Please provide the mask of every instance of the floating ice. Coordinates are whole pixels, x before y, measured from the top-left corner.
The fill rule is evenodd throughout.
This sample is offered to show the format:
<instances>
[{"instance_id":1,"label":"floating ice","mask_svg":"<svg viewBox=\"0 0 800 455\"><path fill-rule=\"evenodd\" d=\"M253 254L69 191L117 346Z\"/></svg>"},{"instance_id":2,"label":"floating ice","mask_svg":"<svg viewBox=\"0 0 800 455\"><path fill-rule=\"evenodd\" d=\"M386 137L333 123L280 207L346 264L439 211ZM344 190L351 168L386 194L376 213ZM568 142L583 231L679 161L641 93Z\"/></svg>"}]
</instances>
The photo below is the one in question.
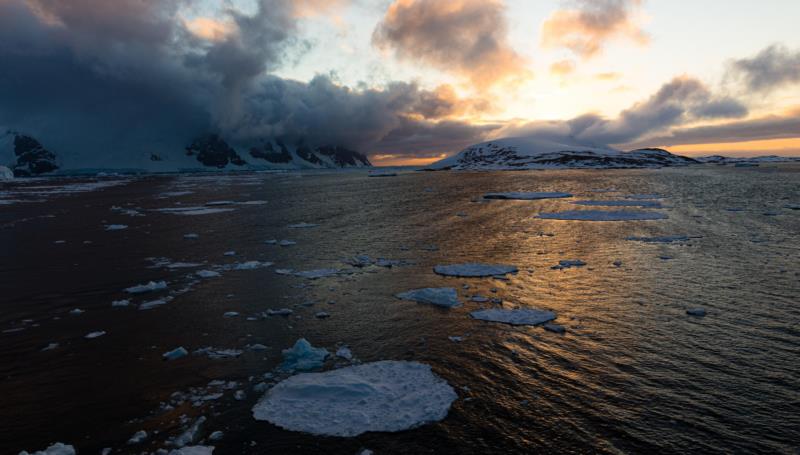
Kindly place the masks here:
<instances>
[{"instance_id":1,"label":"floating ice","mask_svg":"<svg viewBox=\"0 0 800 455\"><path fill-rule=\"evenodd\" d=\"M217 441L222 440L224 436L223 432L218 430L211 433L208 437L209 441Z\"/></svg>"},{"instance_id":2,"label":"floating ice","mask_svg":"<svg viewBox=\"0 0 800 455\"><path fill-rule=\"evenodd\" d=\"M212 359L226 359L238 357L242 354L243 350L231 349L221 349L210 347L203 347L205 348L200 348L194 351L193 354L198 355L205 355Z\"/></svg>"},{"instance_id":3,"label":"floating ice","mask_svg":"<svg viewBox=\"0 0 800 455\"><path fill-rule=\"evenodd\" d=\"M489 298L479 295L473 295L470 300L473 302L480 303L484 303L489 301Z\"/></svg>"},{"instance_id":4,"label":"floating ice","mask_svg":"<svg viewBox=\"0 0 800 455\"><path fill-rule=\"evenodd\" d=\"M288 228L293 229L297 229L312 228L320 226L317 224L315 224L303 222L295 224L293 224L289 225Z\"/></svg>"},{"instance_id":5,"label":"floating ice","mask_svg":"<svg viewBox=\"0 0 800 455\"><path fill-rule=\"evenodd\" d=\"M214 446L187 446L179 449L175 449L170 451L167 455L212 455L215 448Z\"/></svg>"},{"instance_id":6,"label":"floating ice","mask_svg":"<svg viewBox=\"0 0 800 455\"><path fill-rule=\"evenodd\" d=\"M234 251L228 251L223 253L224 256L236 256L237 253Z\"/></svg>"},{"instance_id":7,"label":"floating ice","mask_svg":"<svg viewBox=\"0 0 800 455\"><path fill-rule=\"evenodd\" d=\"M234 211L236 209L230 208L219 208L197 207L178 207L176 208L168 208L154 209L158 212L169 213L177 215L192 216L207 215Z\"/></svg>"},{"instance_id":8,"label":"floating ice","mask_svg":"<svg viewBox=\"0 0 800 455\"><path fill-rule=\"evenodd\" d=\"M195 273L198 277L203 278L212 278L221 276L222 275L218 272L209 270L200 270Z\"/></svg>"},{"instance_id":9,"label":"floating ice","mask_svg":"<svg viewBox=\"0 0 800 455\"><path fill-rule=\"evenodd\" d=\"M543 325L544 329L551 332L555 333L562 334L566 332L566 328L564 326L557 324L548 322Z\"/></svg>"},{"instance_id":10,"label":"floating ice","mask_svg":"<svg viewBox=\"0 0 800 455\"><path fill-rule=\"evenodd\" d=\"M292 269L275 269L275 273L281 275L292 275L294 272L294 270Z\"/></svg>"},{"instance_id":11,"label":"floating ice","mask_svg":"<svg viewBox=\"0 0 800 455\"><path fill-rule=\"evenodd\" d=\"M133 294L143 293L155 291L162 290L167 288L167 283L164 281L155 282L151 280L149 283L140 285L133 286L125 289L125 292Z\"/></svg>"},{"instance_id":12,"label":"floating ice","mask_svg":"<svg viewBox=\"0 0 800 455\"><path fill-rule=\"evenodd\" d=\"M565 198L573 197L573 195L569 193L557 192L498 192L496 193L488 193L483 196L484 199L499 199L522 200L538 200L542 199Z\"/></svg>"},{"instance_id":13,"label":"floating ice","mask_svg":"<svg viewBox=\"0 0 800 455\"><path fill-rule=\"evenodd\" d=\"M551 269L560 270L575 267L581 267L586 265L585 261L579 260L561 260L558 265L552 266Z\"/></svg>"},{"instance_id":14,"label":"floating ice","mask_svg":"<svg viewBox=\"0 0 800 455\"><path fill-rule=\"evenodd\" d=\"M223 315L224 317L229 318L238 317L239 315L239 313L234 311L228 311L230 312L225 312Z\"/></svg>"},{"instance_id":15,"label":"floating ice","mask_svg":"<svg viewBox=\"0 0 800 455\"><path fill-rule=\"evenodd\" d=\"M669 218L665 214L654 212L632 211L613 211L591 210L576 210L574 211L569 211L550 213L540 213L537 217L541 219L566 220L579 221L621 221L644 220L657 220Z\"/></svg>"},{"instance_id":16,"label":"floating ice","mask_svg":"<svg viewBox=\"0 0 800 455\"><path fill-rule=\"evenodd\" d=\"M274 310L270 309L266 311L267 315L272 316L287 316L292 314L293 310L287 308L283 308L283 309Z\"/></svg>"},{"instance_id":17,"label":"floating ice","mask_svg":"<svg viewBox=\"0 0 800 455\"><path fill-rule=\"evenodd\" d=\"M449 308L453 308L461 306L458 297L456 289L452 288L422 288L396 294L396 298L412 301L419 303L429 304Z\"/></svg>"},{"instance_id":18,"label":"floating ice","mask_svg":"<svg viewBox=\"0 0 800 455\"><path fill-rule=\"evenodd\" d=\"M486 309L471 312L470 314L473 318L486 321L504 323L514 325L538 325L556 319L555 313L549 311L534 309L516 309L512 310L502 309Z\"/></svg>"},{"instance_id":19,"label":"floating ice","mask_svg":"<svg viewBox=\"0 0 800 455\"><path fill-rule=\"evenodd\" d=\"M195 233L188 233L183 236L184 239L198 239L199 237L199 235Z\"/></svg>"},{"instance_id":20,"label":"floating ice","mask_svg":"<svg viewBox=\"0 0 800 455\"><path fill-rule=\"evenodd\" d=\"M49 343L47 346L41 349L42 352L47 351L53 350L59 347L59 343Z\"/></svg>"},{"instance_id":21,"label":"floating ice","mask_svg":"<svg viewBox=\"0 0 800 455\"><path fill-rule=\"evenodd\" d=\"M72 445L67 445L59 442L49 446L45 450L41 451L37 451L32 453L25 451L21 451L18 455L75 455L76 451Z\"/></svg>"},{"instance_id":22,"label":"floating ice","mask_svg":"<svg viewBox=\"0 0 800 455\"><path fill-rule=\"evenodd\" d=\"M249 261L243 263L239 263L234 266L234 270L253 270L255 269L269 267L274 264L271 262Z\"/></svg>"},{"instance_id":23,"label":"floating ice","mask_svg":"<svg viewBox=\"0 0 800 455\"><path fill-rule=\"evenodd\" d=\"M175 360L184 356L188 355L188 351L183 347L176 348L161 355L164 360Z\"/></svg>"},{"instance_id":24,"label":"floating ice","mask_svg":"<svg viewBox=\"0 0 800 455\"><path fill-rule=\"evenodd\" d=\"M207 419L205 416L199 416L189 428L180 435L171 440L172 445L179 448L186 448L187 445L194 442L199 439L203 425ZM187 452L179 452L183 454Z\"/></svg>"},{"instance_id":25,"label":"floating ice","mask_svg":"<svg viewBox=\"0 0 800 455\"><path fill-rule=\"evenodd\" d=\"M315 313L315 317L321 319L325 319L330 317L330 314L326 312L322 311Z\"/></svg>"},{"instance_id":26,"label":"floating ice","mask_svg":"<svg viewBox=\"0 0 800 455\"><path fill-rule=\"evenodd\" d=\"M133 436L131 436L127 442L128 445L133 445L140 444L146 440L148 436L147 432L143 430L141 430L136 432Z\"/></svg>"},{"instance_id":27,"label":"floating ice","mask_svg":"<svg viewBox=\"0 0 800 455\"><path fill-rule=\"evenodd\" d=\"M154 308L168 304L174 297L169 296L166 297L141 303L138 308L140 310L150 310Z\"/></svg>"},{"instance_id":28,"label":"floating ice","mask_svg":"<svg viewBox=\"0 0 800 455\"><path fill-rule=\"evenodd\" d=\"M84 338L88 339L92 339L100 337L106 335L106 332L104 331L95 331L87 334Z\"/></svg>"},{"instance_id":29,"label":"floating ice","mask_svg":"<svg viewBox=\"0 0 800 455\"><path fill-rule=\"evenodd\" d=\"M79 315L85 312L84 310L77 308L74 309L69 311L69 314L78 315Z\"/></svg>"},{"instance_id":30,"label":"floating ice","mask_svg":"<svg viewBox=\"0 0 800 455\"><path fill-rule=\"evenodd\" d=\"M314 270L295 272L294 275L304 278L311 279L316 279L328 277L336 275L341 271L337 269L316 269Z\"/></svg>"},{"instance_id":31,"label":"floating ice","mask_svg":"<svg viewBox=\"0 0 800 455\"><path fill-rule=\"evenodd\" d=\"M326 349L313 347L304 337L296 341L292 348L283 350L282 353L284 360L279 366L279 370L288 372L297 371L307 371L321 368L325 360L330 354Z\"/></svg>"},{"instance_id":32,"label":"floating ice","mask_svg":"<svg viewBox=\"0 0 800 455\"><path fill-rule=\"evenodd\" d=\"M498 276L518 272L517 267L508 265L493 265L474 263L465 263L467 264L445 265L438 265L434 267L434 272L441 275L459 277L477 277Z\"/></svg>"},{"instance_id":33,"label":"floating ice","mask_svg":"<svg viewBox=\"0 0 800 455\"><path fill-rule=\"evenodd\" d=\"M448 338L450 341L457 342L459 343L463 341L463 337L461 336L448 336Z\"/></svg>"},{"instance_id":34,"label":"floating ice","mask_svg":"<svg viewBox=\"0 0 800 455\"><path fill-rule=\"evenodd\" d=\"M296 245L297 243L296 241L288 240L281 240L278 244L283 247L288 246Z\"/></svg>"},{"instance_id":35,"label":"floating ice","mask_svg":"<svg viewBox=\"0 0 800 455\"><path fill-rule=\"evenodd\" d=\"M328 436L353 437L366 432L396 432L418 427L428 423L444 420L457 395L451 386L432 372L430 366L416 362L396 361L381 361L337 369L322 373L306 373L293 376L277 384L253 407L253 414L256 420L265 420L288 430Z\"/></svg>"},{"instance_id":36,"label":"floating ice","mask_svg":"<svg viewBox=\"0 0 800 455\"><path fill-rule=\"evenodd\" d=\"M341 346L335 353L336 357L342 358L349 361L353 360L353 355L351 351L348 347L344 346Z\"/></svg>"},{"instance_id":37,"label":"floating ice","mask_svg":"<svg viewBox=\"0 0 800 455\"><path fill-rule=\"evenodd\" d=\"M688 309L686 312L688 315L701 317L706 315L706 310L702 308L695 308L691 309Z\"/></svg>"},{"instance_id":38,"label":"floating ice","mask_svg":"<svg viewBox=\"0 0 800 455\"><path fill-rule=\"evenodd\" d=\"M631 200L586 200L573 202L573 204L587 206L602 206L625 207L633 207L656 208L662 208L661 203L657 201L643 200L638 200L635 199Z\"/></svg>"},{"instance_id":39,"label":"floating ice","mask_svg":"<svg viewBox=\"0 0 800 455\"><path fill-rule=\"evenodd\" d=\"M193 268L199 267L203 264L198 263L182 262L177 262L173 263L170 263L165 266L169 269Z\"/></svg>"},{"instance_id":40,"label":"floating ice","mask_svg":"<svg viewBox=\"0 0 800 455\"><path fill-rule=\"evenodd\" d=\"M123 224L113 224L109 225L106 225L104 230L108 231L123 230L128 228L128 226Z\"/></svg>"}]
</instances>

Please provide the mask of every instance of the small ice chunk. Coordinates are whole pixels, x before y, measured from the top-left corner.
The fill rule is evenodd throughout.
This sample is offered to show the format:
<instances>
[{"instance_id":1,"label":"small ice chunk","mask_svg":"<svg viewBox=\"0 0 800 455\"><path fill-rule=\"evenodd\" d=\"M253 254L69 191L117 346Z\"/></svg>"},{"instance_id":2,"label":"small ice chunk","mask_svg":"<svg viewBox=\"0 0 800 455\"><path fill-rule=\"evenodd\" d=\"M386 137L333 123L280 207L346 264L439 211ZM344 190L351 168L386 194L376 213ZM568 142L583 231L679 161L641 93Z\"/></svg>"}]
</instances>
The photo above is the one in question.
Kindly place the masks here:
<instances>
[{"instance_id":1,"label":"small ice chunk","mask_svg":"<svg viewBox=\"0 0 800 455\"><path fill-rule=\"evenodd\" d=\"M687 315L702 317L706 315L706 310L702 308L694 308L686 310Z\"/></svg>"},{"instance_id":2,"label":"small ice chunk","mask_svg":"<svg viewBox=\"0 0 800 455\"><path fill-rule=\"evenodd\" d=\"M223 317L229 318L238 317L239 315L239 313L234 311L228 311L223 314Z\"/></svg>"},{"instance_id":3,"label":"small ice chunk","mask_svg":"<svg viewBox=\"0 0 800 455\"><path fill-rule=\"evenodd\" d=\"M270 245L274 245L278 243L279 242L275 239L271 239L269 240L265 240L264 243Z\"/></svg>"},{"instance_id":4,"label":"small ice chunk","mask_svg":"<svg viewBox=\"0 0 800 455\"><path fill-rule=\"evenodd\" d=\"M560 334L564 334L566 332L566 328L564 326L557 324L549 322L543 325L544 329L551 332Z\"/></svg>"},{"instance_id":5,"label":"small ice chunk","mask_svg":"<svg viewBox=\"0 0 800 455\"><path fill-rule=\"evenodd\" d=\"M171 441L174 446L180 448L184 447L198 440L202 431L202 427L206 420L207 420L205 416L199 416L189 428L180 435L176 437Z\"/></svg>"},{"instance_id":6,"label":"small ice chunk","mask_svg":"<svg viewBox=\"0 0 800 455\"><path fill-rule=\"evenodd\" d=\"M294 272L294 270L292 269L275 269L275 273L281 275L292 275Z\"/></svg>"},{"instance_id":7,"label":"small ice chunk","mask_svg":"<svg viewBox=\"0 0 800 455\"><path fill-rule=\"evenodd\" d=\"M126 307L130 305L130 300L126 299L121 299L123 300L118 300L112 301L111 306L114 307Z\"/></svg>"},{"instance_id":8,"label":"small ice chunk","mask_svg":"<svg viewBox=\"0 0 800 455\"><path fill-rule=\"evenodd\" d=\"M227 251L222 254L225 256L236 256L236 251Z\"/></svg>"},{"instance_id":9,"label":"small ice chunk","mask_svg":"<svg viewBox=\"0 0 800 455\"><path fill-rule=\"evenodd\" d=\"M278 369L285 372L300 371L307 371L321 368L323 366L325 359L329 356L329 352L323 348L315 348L304 338L297 340L293 347L282 351L284 361L279 365Z\"/></svg>"},{"instance_id":10,"label":"small ice chunk","mask_svg":"<svg viewBox=\"0 0 800 455\"><path fill-rule=\"evenodd\" d=\"M76 455L76 451L73 446L58 442L51 445L42 451L36 451L32 453L25 451L21 451L18 455Z\"/></svg>"},{"instance_id":11,"label":"small ice chunk","mask_svg":"<svg viewBox=\"0 0 800 455\"><path fill-rule=\"evenodd\" d=\"M346 367L321 373L307 373L294 375L273 386L253 408L254 419L268 421L287 430L327 436L352 437L368 432L396 432L414 428L444 419L457 395L450 385L432 372L430 366L418 362L398 361L382 361Z\"/></svg>"},{"instance_id":12,"label":"small ice chunk","mask_svg":"<svg viewBox=\"0 0 800 455\"><path fill-rule=\"evenodd\" d=\"M561 260L558 265L552 266L551 269L560 270L575 267L581 267L586 265L585 261L579 260Z\"/></svg>"},{"instance_id":13,"label":"small ice chunk","mask_svg":"<svg viewBox=\"0 0 800 455\"><path fill-rule=\"evenodd\" d=\"M478 277L499 276L518 272L517 267L508 265L499 264L495 265L475 263L464 263L466 264L444 265L438 265L434 267L434 272L441 275L459 277Z\"/></svg>"},{"instance_id":14,"label":"small ice chunk","mask_svg":"<svg viewBox=\"0 0 800 455\"><path fill-rule=\"evenodd\" d=\"M287 316L292 314L293 310L287 308L284 308L275 310L271 309L267 310L267 315L272 316Z\"/></svg>"},{"instance_id":15,"label":"small ice chunk","mask_svg":"<svg viewBox=\"0 0 800 455\"><path fill-rule=\"evenodd\" d=\"M537 217L541 219L563 220L574 221L597 221L601 222L618 221L655 220L668 219L667 215L656 212L634 211L613 211L591 210L576 210L551 213L540 213Z\"/></svg>"},{"instance_id":16,"label":"small ice chunk","mask_svg":"<svg viewBox=\"0 0 800 455\"><path fill-rule=\"evenodd\" d=\"M151 281L146 284L137 285L125 289L125 292L133 294L143 293L156 291L166 289L168 284L164 281L160 281L156 282L155 281Z\"/></svg>"},{"instance_id":17,"label":"small ice chunk","mask_svg":"<svg viewBox=\"0 0 800 455\"><path fill-rule=\"evenodd\" d=\"M196 272L196 275L201 278L207 279L221 276L222 275L218 272L209 270L201 270Z\"/></svg>"},{"instance_id":18,"label":"small ice chunk","mask_svg":"<svg viewBox=\"0 0 800 455\"><path fill-rule=\"evenodd\" d=\"M212 455L215 448L214 446L187 446L177 449L172 450L166 455Z\"/></svg>"},{"instance_id":19,"label":"small ice chunk","mask_svg":"<svg viewBox=\"0 0 800 455\"><path fill-rule=\"evenodd\" d=\"M162 298L144 302L139 305L138 309L144 311L154 309L154 308L168 304L174 297L168 296L163 298Z\"/></svg>"},{"instance_id":20,"label":"small ice chunk","mask_svg":"<svg viewBox=\"0 0 800 455\"><path fill-rule=\"evenodd\" d=\"M422 288L396 294L396 298L412 301L419 303L429 304L449 308L459 307L461 304L458 299L457 291L453 288Z\"/></svg>"},{"instance_id":21,"label":"small ice chunk","mask_svg":"<svg viewBox=\"0 0 800 455\"><path fill-rule=\"evenodd\" d=\"M470 300L473 302L480 303L484 303L489 301L489 298L479 295L473 295Z\"/></svg>"},{"instance_id":22,"label":"small ice chunk","mask_svg":"<svg viewBox=\"0 0 800 455\"><path fill-rule=\"evenodd\" d=\"M337 357L342 358L349 361L353 360L353 355L351 351L348 347L344 346L343 346L339 348L338 348L335 354Z\"/></svg>"},{"instance_id":23,"label":"small ice chunk","mask_svg":"<svg viewBox=\"0 0 800 455\"><path fill-rule=\"evenodd\" d=\"M316 312L315 317L321 319L325 319L330 317L330 314L326 312L322 311L321 311L317 313Z\"/></svg>"},{"instance_id":24,"label":"small ice chunk","mask_svg":"<svg viewBox=\"0 0 800 455\"><path fill-rule=\"evenodd\" d=\"M293 229L301 229L318 227L320 225L316 224L309 223L303 222L295 224L293 224L289 225L288 228Z\"/></svg>"},{"instance_id":25,"label":"small ice chunk","mask_svg":"<svg viewBox=\"0 0 800 455\"><path fill-rule=\"evenodd\" d=\"M205 355L212 359L227 359L239 357L243 351L235 349L222 349L210 347L206 347L204 348L200 348L194 351L193 354L198 355Z\"/></svg>"},{"instance_id":26,"label":"small ice chunk","mask_svg":"<svg viewBox=\"0 0 800 455\"><path fill-rule=\"evenodd\" d=\"M222 440L224 436L223 432L218 430L213 432L208 436L208 440L214 442Z\"/></svg>"},{"instance_id":27,"label":"small ice chunk","mask_svg":"<svg viewBox=\"0 0 800 455\"><path fill-rule=\"evenodd\" d=\"M104 331L95 331L87 334L84 338L88 339L92 339L100 337L106 335L106 332Z\"/></svg>"},{"instance_id":28,"label":"small ice chunk","mask_svg":"<svg viewBox=\"0 0 800 455\"><path fill-rule=\"evenodd\" d=\"M268 347L262 344L258 343L250 345L247 345L247 348L252 351L263 351L268 349Z\"/></svg>"},{"instance_id":29,"label":"small ice chunk","mask_svg":"<svg viewBox=\"0 0 800 455\"><path fill-rule=\"evenodd\" d=\"M459 343L463 341L463 337L461 336L448 336L448 339L451 341L455 342L459 342Z\"/></svg>"},{"instance_id":30,"label":"small ice chunk","mask_svg":"<svg viewBox=\"0 0 800 455\"><path fill-rule=\"evenodd\" d=\"M573 197L573 195L569 193L559 192L498 192L496 193L488 193L483 196L484 199L496 199L519 200L538 200L542 199L565 198Z\"/></svg>"},{"instance_id":31,"label":"small ice chunk","mask_svg":"<svg viewBox=\"0 0 800 455\"><path fill-rule=\"evenodd\" d=\"M111 225L106 225L105 228L106 231L110 231L123 230L128 228L128 226L123 224L109 224Z\"/></svg>"},{"instance_id":32,"label":"small ice chunk","mask_svg":"<svg viewBox=\"0 0 800 455\"><path fill-rule=\"evenodd\" d=\"M183 236L184 239L198 239L199 237L199 235L195 233L188 233Z\"/></svg>"},{"instance_id":33,"label":"small ice chunk","mask_svg":"<svg viewBox=\"0 0 800 455\"><path fill-rule=\"evenodd\" d=\"M316 279L328 277L336 275L341 271L337 269L332 269L324 268L322 269L318 269L305 271L295 272L294 275L304 278L311 279Z\"/></svg>"},{"instance_id":34,"label":"small ice chunk","mask_svg":"<svg viewBox=\"0 0 800 455\"><path fill-rule=\"evenodd\" d=\"M188 355L188 351L182 346L162 354L162 358L165 360L175 360Z\"/></svg>"},{"instance_id":35,"label":"small ice chunk","mask_svg":"<svg viewBox=\"0 0 800 455\"><path fill-rule=\"evenodd\" d=\"M555 319L556 317L555 313L549 311L534 309L516 309L510 310L493 308L495 309L489 309L474 311L470 313L473 318L486 321L504 323L514 325L539 325Z\"/></svg>"},{"instance_id":36,"label":"small ice chunk","mask_svg":"<svg viewBox=\"0 0 800 455\"><path fill-rule=\"evenodd\" d=\"M253 270L255 269L269 267L273 265L273 263L269 262L251 261L247 261L247 262L235 264L234 269L237 270Z\"/></svg>"},{"instance_id":37,"label":"small ice chunk","mask_svg":"<svg viewBox=\"0 0 800 455\"><path fill-rule=\"evenodd\" d=\"M45 347L40 350L43 351L48 351L53 350L59 347L59 343L50 343Z\"/></svg>"},{"instance_id":38,"label":"small ice chunk","mask_svg":"<svg viewBox=\"0 0 800 455\"><path fill-rule=\"evenodd\" d=\"M234 394L234 398L235 400L240 401L244 400L246 397L246 395L244 391L242 390L237 390Z\"/></svg>"},{"instance_id":39,"label":"small ice chunk","mask_svg":"<svg viewBox=\"0 0 800 455\"><path fill-rule=\"evenodd\" d=\"M79 315L85 312L84 310L77 308L74 309L69 311L69 314L75 315Z\"/></svg>"},{"instance_id":40,"label":"small ice chunk","mask_svg":"<svg viewBox=\"0 0 800 455\"><path fill-rule=\"evenodd\" d=\"M296 245L297 242L296 241L288 240L281 240L278 244L283 247L288 246Z\"/></svg>"},{"instance_id":41,"label":"small ice chunk","mask_svg":"<svg viewBox=\"0 0 800 455\"><path fill-rule=\"evenodd\" d=\"M145 441L148 437L148 435L146 431L142 430L136 432L133 436L131 436L127 442L128 445L135 445L140 444Z\"/></svg>"}]
</instances>

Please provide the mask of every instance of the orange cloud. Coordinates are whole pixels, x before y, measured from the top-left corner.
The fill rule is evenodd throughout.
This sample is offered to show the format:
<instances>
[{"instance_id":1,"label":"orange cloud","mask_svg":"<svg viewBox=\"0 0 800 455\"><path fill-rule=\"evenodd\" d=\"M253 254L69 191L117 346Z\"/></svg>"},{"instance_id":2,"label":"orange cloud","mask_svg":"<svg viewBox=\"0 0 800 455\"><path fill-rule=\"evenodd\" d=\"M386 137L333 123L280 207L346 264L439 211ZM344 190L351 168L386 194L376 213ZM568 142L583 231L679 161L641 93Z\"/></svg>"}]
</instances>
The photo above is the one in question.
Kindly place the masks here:
<instances>
[{"instance_id":1,"label":"orange cloud","mask_svg":"<svg viewBox=\"0 0 800 455\"><path fill-rule=\"evenodd\" d=\"M220 42L224 40L237 30L235 25L229 21L221 21L216 19L204 17L198 17L184 22L187 30L197 37L210 41Z\"/></svg>"},{"instance_id":2,"label":"orange cloud","mask_svg":"<svg viewBox=\"0 0 800 455\"><path fill-rule=\"evenodd\" d=\"M483 90L501 82L519 81L530 77L530 73L526 68L527 62L510 45L507 38L507 27L504 4L498 0L394 0L373 33L373 44L379 48L392 51L401 59L426 64L443 71L454 73L468 80L476 87Z\"/></svg>"},{"instance_id":3,"label":"orange cloud","mask_svg":"<svg viewBox=\"0 0 800 455\"><path fill-rule=\"evenodd\" d=\"M564 9L556 11L544 22L542 32L542 46L550 48L565 47L583 58L590 58L601 52L607 41L617 38L627 38L641 44L649 43L649 37L636 23L632 16L635 9L639 7L641 0L576 0L576 9Z\"/></svg>"},{"instance_id":4,"label":"orange cloud","mask_svg":"<svg viewBox=\"0 0 800 455\"><path fill-rule=\"evenodd\" d=\"M566 76L574 72L576 67L574 62L570 60L564 60L553 63L550 67L550 73L557 76L562 77Z\"/></svg>"}]
</instances>

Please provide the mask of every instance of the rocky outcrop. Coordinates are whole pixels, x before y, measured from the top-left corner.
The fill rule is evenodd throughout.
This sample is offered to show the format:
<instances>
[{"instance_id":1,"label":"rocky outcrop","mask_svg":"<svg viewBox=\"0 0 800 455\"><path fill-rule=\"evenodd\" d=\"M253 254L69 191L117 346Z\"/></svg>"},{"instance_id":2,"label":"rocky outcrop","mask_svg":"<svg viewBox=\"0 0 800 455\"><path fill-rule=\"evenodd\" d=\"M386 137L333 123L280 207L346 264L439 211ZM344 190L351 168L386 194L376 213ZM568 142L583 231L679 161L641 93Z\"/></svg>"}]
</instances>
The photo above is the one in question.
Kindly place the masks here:
<instances>
[{"instance_id":1,"label":"rocky outcrop","mask_svg":"<svg viewBox=\"0 0 800 455\"><path fill-rule=\"evenodd\" d=\"M36 176L57 170L59 167L56 161L56 155L52 152L44 148L40 142L30 136L24 135L17 133L11 133L13 137L14 154L16 158L16 162L11 168L15 177L25 177Z\"/></svg>"},{"instance_id":2,"label":"rocky outcrop","mask_svg":"<svg viewBox=\"0 0 800 455\"><path fill-rule=\"evenodd\" d=\"M323 146L316 149L318 153L329 158L333 163L339 167L357 167L364 166L369 167L371 164L367 157L364 155L355 151L339 146Z\"/></svg>"},{"instance_id":3,"label":"rocky outcrop","mask_svg":"<svg viewBox=\"0 0 800 455\"><path fill-rule=\"evenodd\" d=\"M272 142L265 142L265 143L256 147L252 147L250 150L250 155L254 158L264 160L273 163L288 163L292 161L293 157L286 147L282 142L277 142L277 147L273 147Z\"/></svg>"},{"instance_id":4,"label":"rocky outcrop","mask_svg":"<svg viewBox=\"0 0 800 455\"><path fill-rule=\"evenodd\" d=\"M195 140L191 145L186 148L186 154L189 156L196 156L197 160L205 166L220 168L226 167L229 163L238 166L242 166L247 164L238 154L235 150L228 145L224 140L217 135L211 134Z\"/></svg>"}]
</instances>

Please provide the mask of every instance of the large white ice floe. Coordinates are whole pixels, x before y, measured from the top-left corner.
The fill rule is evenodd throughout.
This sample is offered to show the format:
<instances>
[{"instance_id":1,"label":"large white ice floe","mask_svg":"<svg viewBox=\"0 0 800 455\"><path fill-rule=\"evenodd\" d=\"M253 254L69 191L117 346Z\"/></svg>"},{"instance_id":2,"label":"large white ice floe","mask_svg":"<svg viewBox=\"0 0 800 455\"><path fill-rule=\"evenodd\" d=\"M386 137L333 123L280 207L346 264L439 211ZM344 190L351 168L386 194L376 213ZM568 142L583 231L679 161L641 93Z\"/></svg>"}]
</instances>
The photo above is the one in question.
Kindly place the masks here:
<instances>
[{"instance_id":1,"label":"large white ice floe","mask_svg":"<svg viewBox=\"0 0 800 455\"><path fill-rule=\"evenodd\" d=\"M72 445L69 445L58 442L51 445L44 450L40 451L36 451L32 453L25 451L21 451L18 455L75 455L76 451Z\"/></svg>"},{"instance_id":2,"label":"large white ice floe","mask_svg":"<svg viewBox=\"0 0 800 455\"><path fill-rule=\"evenodd\" d=\"M488 193L483 196L484 199L498 199L521 200L538 200L542 199L565 198L573 197L573 195L569 193L559 192L496 192L494 193Z\"/></svg>"},{"instance_id":3,"label":"large white ice floe","mask_svg":"<svg viewBox=\"0 0 800 455\"><path fill-rule=\"evenodd\" d=\"M613 211L591 210L576 210L551 213L540 213L537 217L541 219L563 220L574 221L598 221L602 222L611 221L625 221L648 220L659 220L669 218L666 214L656 212L636 211Z\"/></svg>"},{"instance_id":4,"label":"large white ice floe","mask_svg":"<svg viewBox=\"0 0 800 455\"><path fill-rule=\"evenodd\" d=\"M253 408L254 419L268 421L287 430L328 436L353 437L366 432L397 432L444 420L457 394L450 385L432 372L430 366L418 362L400 361L378 361L320 373L305 373L292 376L273 387L266 394Z\"/></svg>"},{"instance_id":5,"label":"large white ice floe","mask_svg":"<svg viewBox=\"0 0 800 455\"><path fill-rule=\"evenodd\" d=\"M149 283L133 286L125 289L125 292L133 294L136 294L162 290L167 288L167 283L164 281L159 281L157 282L153 281L147 282Z\"/></svg>"},{"instance_id":6,"label":"large white ice floe","mask_svg":"<svg viewBox=\"0 0 800 455\"><path fill-rule=\"evenodd\" d=\"M321 368L325 360L330 354L326 349L313 347L305 338L298 339L293 347L282 351L283 361L277 369L288 372L299 371L307 371Z\"/></svg>"},{"instance_id":7,"label":"large white ice floe","mask_svg":"<svg viewBox=\"0 0 800 455\"><path fill-rule=\"evenodd\" d=\"M550 321L556 319L556 314L550 311L534 309L487 309L474 311L470 313L471 317L481 320L493 322L497 322L514 325L539 325Z\"/></svg>"},{"instance_id":8,"label":"large white ice floe","mask_svg":"<svg viewBox=\"0 0 800 455\"><path fill-rule=\"evenodd\" d=\"M457 291L453 288L425 288L421 289L417 289L397 294L396 297L403 300L413 301L419 303L429 304L448 308L459 307L461 304L458 299Z\"/></svg>"},{"instance_id":9,"label":"large white ice floe","mask_svg":"<svg viewBox=\"0 0 800 455\"><path fill-rule=\"evenodd\" d=\"M591 206L629 207L656 208L662 208L660 201L644 200L630 199L628 200L583 200L572 202L576 205Z\"/></svg>"},{"instance_id":10,"label":"large white ice floe","mask_svg":"<svg viewBox=\"0 0 800 455\"><path fill-rule=\"evenodd\" d=\"M466 264L442 265L438 265L434 267L434 272L441 275L459 277L477 277L498 276L518 272L517 267L509 265L495 264L465 263Z\"/></svg>"}]
</instances>

